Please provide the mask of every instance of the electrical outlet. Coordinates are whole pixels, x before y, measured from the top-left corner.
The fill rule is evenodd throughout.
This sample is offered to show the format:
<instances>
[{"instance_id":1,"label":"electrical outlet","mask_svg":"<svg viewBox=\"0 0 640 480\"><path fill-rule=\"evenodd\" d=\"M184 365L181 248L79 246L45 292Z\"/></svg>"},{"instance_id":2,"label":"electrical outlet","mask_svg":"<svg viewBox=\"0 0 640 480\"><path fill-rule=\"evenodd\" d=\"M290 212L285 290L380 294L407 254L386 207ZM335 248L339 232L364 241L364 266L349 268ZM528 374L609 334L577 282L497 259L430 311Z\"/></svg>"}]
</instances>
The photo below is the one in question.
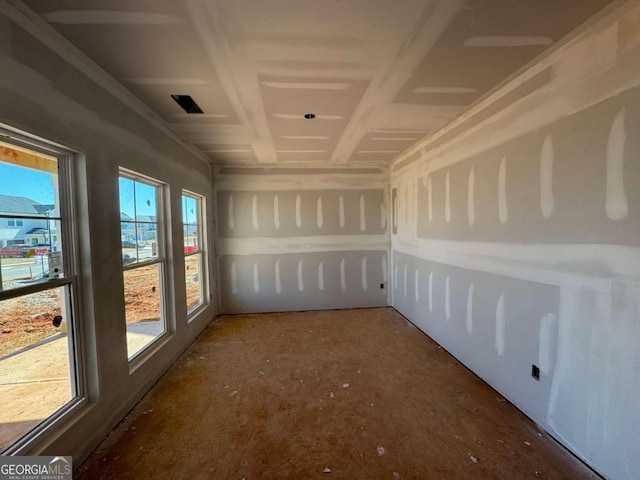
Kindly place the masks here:
<instances>
[{"instance_id":1,"label":"electrical outlet","mask_svg":"<svg viewBox=\"0 0 640 480\"><path fill-rule=\"evenodd\" d=\"M384 289L384 283L381 283L380 285L380 289Z\"/></svg>"},{"instance_id":2,"label":"electrical outlet","mask_svg":"<svg viewBox=\"0 0 640 480\"><path fill-rule=\"evenodd\" d=\"M539 381L540 379L540 371L539 367L534 364L532 364L531 376L535 379Z\"/></svg>"}]
</instances>

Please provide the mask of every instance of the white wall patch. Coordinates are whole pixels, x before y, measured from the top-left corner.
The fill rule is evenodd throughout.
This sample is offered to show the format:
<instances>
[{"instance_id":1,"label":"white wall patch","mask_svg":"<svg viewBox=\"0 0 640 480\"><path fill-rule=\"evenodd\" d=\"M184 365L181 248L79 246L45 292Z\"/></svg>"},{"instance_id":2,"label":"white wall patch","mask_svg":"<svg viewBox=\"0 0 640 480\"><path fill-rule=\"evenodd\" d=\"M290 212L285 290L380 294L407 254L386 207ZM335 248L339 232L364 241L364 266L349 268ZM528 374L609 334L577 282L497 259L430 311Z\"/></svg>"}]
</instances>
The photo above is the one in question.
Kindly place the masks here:
<instances>
[{"instance_id":1,"label":"white wall patch","mask_svg":"<svg viewBox=\"0 0 640 480\"><path fill-rule=\"evenodd\" d=\"M318 266L318 287L320 291L324 291L325 286L324 281L324 269L323 262L320 262Z\"/></svg>"},{"instance_id":2,"label":"white wall patch","mask_svg":"<svg viewBox=\"0 0 640 480\"><path fill-rule=\"evenodd\" d=\"M446 321L448 322L451 318L451 300L450 285L451 281L450 276L447 276L445 282L445 313Z\"/></svg>"},{"instance_id":3,"label":"white wall patch","mask_svg":"<svg viewBox=\"0 0 640 480\"><path fill-rule=\"evenodd\" d=\"M382 272L383 282L387 283L388 273L387 256L386 258L386 255L382 257L381 268L382 268Z\"/></svg>"},{"instance_id":4,"label":"white wall patch","mask_svg":"<svg viewBox=\"0 0 640 480\"><path fill-rule=\"evenodd\" d=\"M475 226L475 174L473 166L470 170L468 178L468 203L467 207L468 213L468 220L469 226Z\"/></svg>"},{"instance_id":5,"label":"white wall patch","mask_svg":"<svg viewBox=\"0 0 640 480\"><path fill-rule=\"evenodd\" d=\"M303 271L303 265L304 259L303 261L302 259L298 261L297 270L297 278L298 290L301 292L305 291L304 290Z\"/></svg>"},{"instance_id":6,"label":"white wall patch","mask_svg":"<svg viewBox=\"0 0 640 480\"><path fill-rule=\"evenodd\" d=\"M276 262L275 267L275 285L276 293L281 293L282 288L281 283L280 263L280 259L279 258Z\"/></svg>"},{"instance_id":7,"label":"white wall patch","mask_svg":"<svg viewBox=\"0 0 640 480\"><path fill-rule=\"evenodd\" d=\"M254 194L252 200L252 226L255 231L259 231L258 207L258 198L257 194Z\"/></svg>"},{"instance_id":8,"label":"white wall patch","mask_svg":"<svg viewBox=\"0 0 640 480\"><path fill-rule=\"evenodd\" d=\"M236 295L238 291L237 282L237 272L236 263L232 261L230 275L231 285L232 295Z\"/></svg>"},{"instance_id":9,"label":"white wall patch","mask_svg":"<svg viewBox=\"0 0 640 480\"><path fill-rule=\"evenodd\" d=\"M472 283L468 288L467 302L466 319L466 327L468 335L471 337L473 329L473 298L475 286Z\"/></svg>"},{"instance_id":10,"label":"white wall patch","mask_svg":"<svg viewBox=\"0 0 640 480\"><path fill-rule=\"evenodd\" d=\"M503 224L507 223L508 219L508 210L506 190L507 171L506 164L506 157L503 158L500 164L498 178L498 215L500 223Z\"/></svg>"},{"instance_id":11,"label":"white wall patch","mask_svg":"<svg viewBox=\"0 0 640 480\"><path fill-rule=\"evenodd\" d=\"M446 223L451 223L451 204L450 181L450 173L451 172L447 171L445 179L445 219Z\"/></svg>"},{"instance_id":12,"label":"white wall patch","mask_svg":"<svg viewBox=\"0 0 640 480\"><path fill-rule=\"evenodd\" d=\"M624 155L626 139L625 118L626 108L622 107L616 116L610 130L607 146L606 194L605 210L608 218L615 221L622 220L628 216L629 210L627 197L624 182Z\"/></svg>"},{"instance_id":13,"label":"white wall patch","mask_svg":"<svg viewBox=\"0 0 640 480\"><path fill-rule=\"evenodd\" d=\"M301 198L299 194L296 197L295 205L296 219L296 226L299 228L303 227L302 226L301 205Z\"/></svg>"},{"instance_id":14,"label":"white wall patch","mask_svg":"<svg viewBox=\"0 0 640 480\"><path fill-rule=\"evenodd\" d=\"M555 359L555 352L557 341L558 319L556 313L548 313L541 318L539 330L539 355L538 366L542 375L549 375L553 370Z\"/></svg>"},{"instance_id":15,"label":"white wall patch","mask_svg":"<svg viewBox=\"0 0 640 480\"><path fill-rule=\"evenodd\" d=\"M317 224L318 228L322 228L324 224L322 198L318 196L317 203Z\"/></svg>"},{"instance_id":16,"label":"white wall patch","mask_svg":"<svg viewBox=\"0 0 640 480\"><path fill-rule=\"evenodd\" d=\"M431 271L428 278L428 304L430 313L434 312L433 311L433 281L434 273L435 272Z\"/></svg>"},{"instance_id":17,"label":"white wall patch","mask_svg":"<svg viewBox=\"0 0 640 480\"><path fill-rule=\"evenodd\" d=\"M408 294L407 285L407 268L408 268L407 264L404 265L403 276L404 293L404 297L406 298Z\"/></svg>"},{"instance_id":18,"label":"white wall patch","mask_svg":"<svg viewBox=\"0 0 640 480\"><path fill-rule=\"evenodd\" d=\"M277 193L274 196L273 208L274 214L274 226L277 231L280 227L280 223L279 206L279 197Z\"/></svg>"},{"instance_id":19,"label":"white wall patch","mask_svg":"<svg viewBox=\"0 0 640 480\"><path fill-rule=\"evenodd\" d=\"M258 263L254 262L253 267L253 284L254 292L259 294L260 290L259 274Z\"/></svg>"},{"instance_id":20,"label":"white wall patch","mask_svg":"<svg viewBox=\"0 0 640 480\"><path fill-rule=\"evenodd\" d=\"M504 356L505 350L506 321L505 316L505 294L506 293L502 292L497 302L496 307L496 314L495 319L496 323L495 338L495 348L498 356L500 357Z\"/></svg>"},{"instance_id":21,"label":"white wall patch","mask_svg":"<svg viewBox=\"0 0 640 480\"><path fill-rule=\"evenodd\" d=\"M367 257L363 256L361 264L361 283L363 291L367 291L368 289L367 272Z\"/></svg>"},{"instance_id":22,"label":"white wall patch","mask_svg":"<svg viewBox=\"0 0 640 480\"><path fill-rule=\"evenodd\" d=\"M234 210L234 199L233 194L229 194L228 211L228 225L231 230L235 229Z\"/></svg>"},{"instance_id":23,"label":"white wall patch","mask_svg":"<svg viewBox=\"0 0 640 480\"><path fill-rule=\"evenodd\" d=\"M431 176L429 176L427 182L427 196L428 221L432 223L433 217L433 206L432 181Z\"/></svg>"},{"instance_id":24,"label":"white wall patch","mask_svg":"<svg viewBox=\"0 0 640 480\"><path fill-rule=\"evenodd\" d=\"M555 214L555 209L553 189L553 180L554 150L551 136L547 135L544 140L541 151L540 160L540 201L541 213L545 219L551 218Z\"/></svg>"}]
</instances>

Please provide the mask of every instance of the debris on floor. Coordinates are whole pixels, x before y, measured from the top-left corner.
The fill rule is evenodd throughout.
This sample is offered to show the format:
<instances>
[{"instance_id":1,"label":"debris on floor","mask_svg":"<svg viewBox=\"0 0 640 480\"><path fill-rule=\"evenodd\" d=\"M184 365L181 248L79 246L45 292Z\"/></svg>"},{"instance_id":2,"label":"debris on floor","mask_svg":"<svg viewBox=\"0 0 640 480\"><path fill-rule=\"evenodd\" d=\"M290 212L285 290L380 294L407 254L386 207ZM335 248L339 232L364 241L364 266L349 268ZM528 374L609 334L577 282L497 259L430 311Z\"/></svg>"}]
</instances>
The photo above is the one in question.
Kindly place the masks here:
<instances>
[{"instance_id":1,"label":"debris on floor","mask_svg":"<svg viewBox=\"0 0 640 480\"><path fill-rule=\"evenodd\" d=\"M344 388L345 388L345 389L350 387L350 384L349 383L345 383L341 386Z\"/></svg>"},{"instance_id":2,"label":"debris on floor","mask_svg":"<svg viewBox=\"0 0 640 480\"><path fill-rule=\"evenodd\" d=\"M500 405L496 399L502 397L467 370L453 364L449 357L413 326L401 332L406 345L400 349L389 337L396 330L387 321L399 318L399 314L382 309L386 316L377 320L373 310L244 316L219 317L201 336L188 352L195 367L170 369L102 446L87 461L77 480L136 478L196 478L202 475L202 461L206 461L212 479L254 480L255 475L270 479L284 477L400 480L434 478L433 465L446 464L447 478L481 480L496 478L540 480L547 478L590 480L592 473L511 405ZM179 462L166 462L166 451L183 459ZM352 381L356 372L357 387L344 389L343 384ZM284 331L289 339L285 344L278 333ZM297 333L311 344L295 341ZM317 336L325 336L327 343L320 345ZM188 415L188 411L203 411L203 415ZM533 445L522 450L525 439ZM265 361L274 355L273 365Z\"/></svg>"}]
</instances>

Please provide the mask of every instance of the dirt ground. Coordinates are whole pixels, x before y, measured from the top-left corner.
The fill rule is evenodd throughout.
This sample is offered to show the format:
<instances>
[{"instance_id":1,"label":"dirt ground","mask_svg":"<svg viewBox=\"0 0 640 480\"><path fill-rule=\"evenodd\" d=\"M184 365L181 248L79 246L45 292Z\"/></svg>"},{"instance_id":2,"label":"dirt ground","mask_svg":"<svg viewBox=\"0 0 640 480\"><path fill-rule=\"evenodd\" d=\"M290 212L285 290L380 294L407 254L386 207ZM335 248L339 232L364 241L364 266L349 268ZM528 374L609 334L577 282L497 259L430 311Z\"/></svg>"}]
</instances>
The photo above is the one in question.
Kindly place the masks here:
<instances>
[{"instance_id":1,"label":"dirt ground","mask_svg":"<svg viewBox=\"0 0 640 480\"><path fill-rule=\"evenodd\" d=\"M54 289L6 301L0 303L0 357L7 355L59 332L59 328L53 326L52 321L55 316L60 314L60 290ZM125 276L127 281L126 314L126 323L133 323L158 320L159 304L159 288L157 277L152 274L156 266L127 270ZM187 303L191 306L198 303L200 296L198 278L198 257L189 255L186 259L187 291Z\"/></svg>"},{"instance_id":2,"label":"dirt ground","mask_svg":"<svg viewBox=\"0 0 640 480\"><path fill-rule=\"evenodd\" d=\"M0 421L0 450L4 449L29 430L52 414L72 398L72 390L68 350L68 337L61 336L18 355L5 358L0 361Z\"/></svg>"},{"instance_id":3,"label":"dirt ground","mask_svg":"<svg viewBox=\"0 0 640 480\"><path fill-rule=\"evenodd\" d=\"M599 478L509 403L391 308L355 310L231 316L219 317L76 472L79 480L161 478L188 479L474 479L576 479Z\"/></svg>"},{"instance_id":4,"label":"dirt ground","mask_svg":"<svg viewBox=\"0 0 640 480\"><path fill-rule=\"evenodd\" d=\"M52 321L55 316L60 314L60 294L57 289L38 293L15 299L0 302L0 358L19 349L55 334L60 330L52 325Z\"/></svg>"}]
</instances>

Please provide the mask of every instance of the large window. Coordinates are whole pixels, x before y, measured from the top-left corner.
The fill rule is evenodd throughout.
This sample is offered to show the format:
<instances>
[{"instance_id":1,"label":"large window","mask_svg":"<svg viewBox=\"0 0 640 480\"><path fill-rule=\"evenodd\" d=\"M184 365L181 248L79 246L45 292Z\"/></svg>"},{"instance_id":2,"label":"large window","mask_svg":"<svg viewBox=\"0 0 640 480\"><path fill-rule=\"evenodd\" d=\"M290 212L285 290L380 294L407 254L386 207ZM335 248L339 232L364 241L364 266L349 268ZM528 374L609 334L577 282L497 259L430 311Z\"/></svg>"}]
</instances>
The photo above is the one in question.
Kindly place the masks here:
<instances>
[{"instance_id":1,"label":"large window","mask_svg":"<svg viewBox=\"0 0 640 480\"><path fill-rule=\"evenodd\" d=\"M166 267L164 241L163 202L163 185L151 179L123 170L119 180L119 188L123 273L128 356L131 360L167 331L165 316L165 275Z\"/></svg>"},{"instance_id":2,"label":"large window","mask_svg":"<svg viewBox=\"0 0 640 480\"><path fill-rule=\"evenodd\" d=\"M182 200L182 213L184 244L187 311L192 319L194 314L206 301L205 291L206 285L206 262L203 235L203 197L183 191Z\"/></svg>"},{"instance_id":3,"label":"large window","mask_svg":"<svg viewBox=\"0 0 640 480\"><path fill-rule=\"evenodd\" d=\"M18 134L15 139L0 143L0 406L0 452L14 453L43 433L49 425L67 415L72 407L81 403L83 396L74 313L79 309L75 300L77 287L73 224L72 159L68 153L51 148L39 142L23 144ZM7 132L10 138L15 134Z\"/></svg>"}]
</instances>

